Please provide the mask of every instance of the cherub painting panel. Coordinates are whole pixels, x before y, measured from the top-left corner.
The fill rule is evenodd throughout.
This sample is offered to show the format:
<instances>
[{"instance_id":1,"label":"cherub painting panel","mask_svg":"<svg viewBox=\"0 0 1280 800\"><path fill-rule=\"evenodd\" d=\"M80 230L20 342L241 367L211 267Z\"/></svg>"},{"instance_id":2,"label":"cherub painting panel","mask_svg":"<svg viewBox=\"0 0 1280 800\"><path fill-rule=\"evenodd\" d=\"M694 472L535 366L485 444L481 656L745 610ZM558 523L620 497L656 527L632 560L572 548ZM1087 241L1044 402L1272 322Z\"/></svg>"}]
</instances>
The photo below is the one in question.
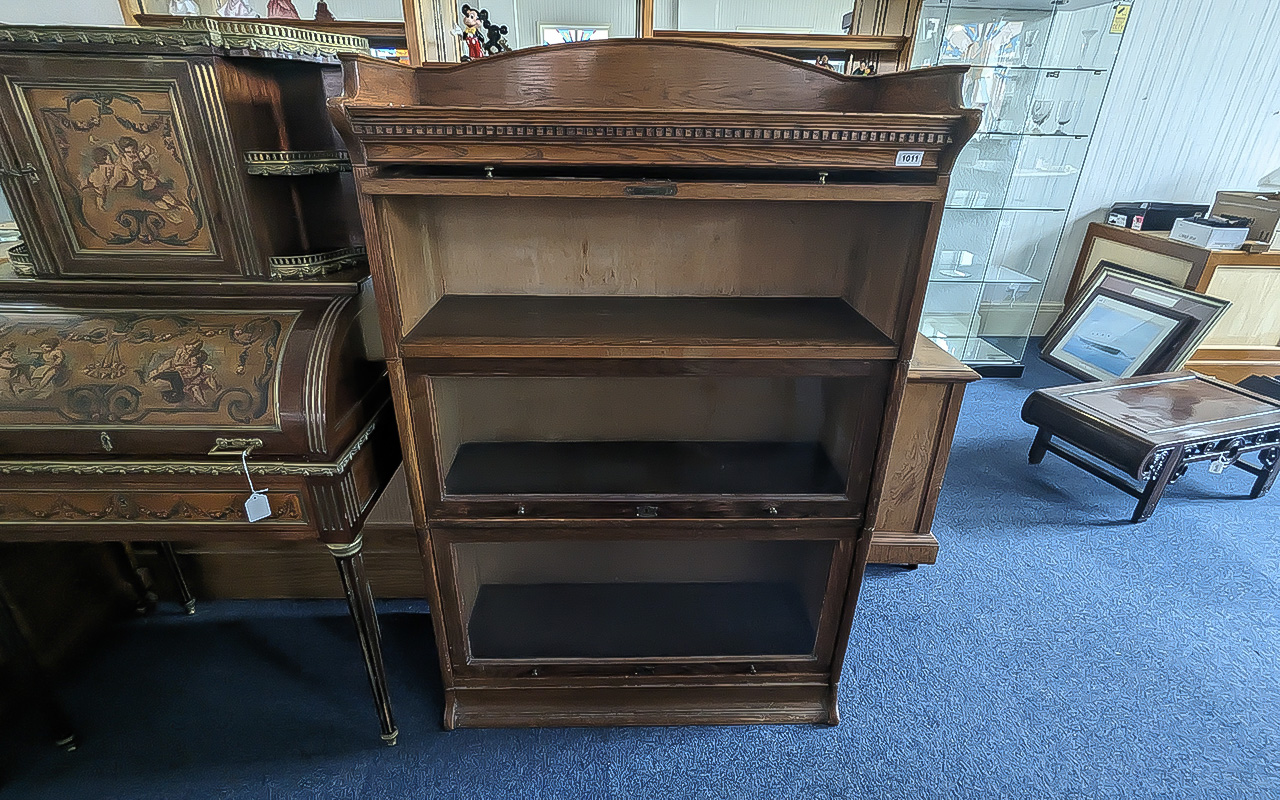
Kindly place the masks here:
<instances>
[{"instance_id":1,"label":"cherub painting panel","mask_svg":"<svg viewBox=\"0 0 1280 800\"><path fill-rule=\"evenodd\" d=\"M205 213L172 93L166 89L123 91L107 88L28 87L24 88L24 98L37 127L41 144L57 179L57 194L79 251L134 251L205 255L214 252Z\"/></svg>"}]
</instances>

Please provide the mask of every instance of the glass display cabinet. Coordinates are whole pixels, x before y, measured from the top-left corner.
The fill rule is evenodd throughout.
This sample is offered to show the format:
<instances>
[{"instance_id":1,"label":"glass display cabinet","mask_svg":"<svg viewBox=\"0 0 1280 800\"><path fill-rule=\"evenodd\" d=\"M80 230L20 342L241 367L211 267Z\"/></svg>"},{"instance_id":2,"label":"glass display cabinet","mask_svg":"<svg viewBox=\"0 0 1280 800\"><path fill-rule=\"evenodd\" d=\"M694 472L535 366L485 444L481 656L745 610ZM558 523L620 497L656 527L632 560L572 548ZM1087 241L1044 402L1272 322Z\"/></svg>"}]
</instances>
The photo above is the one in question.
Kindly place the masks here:
<instances>
[{"instance_id":1,"label":"glass display cabinet","mask_svg":"<svg viewBox=\"0 0 1280 800\"><path fill-rule=\"evenodd\" d=\"M971 64L963 85L964 104L984 111L982 123L971 145L961 154L953 172L921 322L921 332L961 360L988 374L1016 374L1038 312L1045 281L1051 268L1132 4L1093 0L1007 0L1000 2L961 0L926 0L921 9L911 66Z\"/></svg>"}]
</instances>

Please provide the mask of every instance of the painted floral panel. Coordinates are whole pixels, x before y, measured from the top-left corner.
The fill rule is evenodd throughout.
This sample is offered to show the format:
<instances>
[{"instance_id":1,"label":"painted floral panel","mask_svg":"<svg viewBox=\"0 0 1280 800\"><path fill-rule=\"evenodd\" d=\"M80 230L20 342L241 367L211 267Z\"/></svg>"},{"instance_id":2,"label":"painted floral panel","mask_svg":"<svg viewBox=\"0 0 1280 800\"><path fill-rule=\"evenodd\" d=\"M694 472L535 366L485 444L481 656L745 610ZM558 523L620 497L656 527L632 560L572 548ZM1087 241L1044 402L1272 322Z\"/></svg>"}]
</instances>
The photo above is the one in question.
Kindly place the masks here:
<instances>
[{"instance_id":1,"label":"painted floral panel","mask_svg":"<svg viewBox=\"0 0 1280 800\"><path fill-rule=\"evenodd\" d=\"M204 313L193 315L139 311L85 312L82 316L60 312L26 312L0 311L0 427L117 426L278 429L277 387L280 353L298 314L280 313Z\"/></svg>"}]
</instances>

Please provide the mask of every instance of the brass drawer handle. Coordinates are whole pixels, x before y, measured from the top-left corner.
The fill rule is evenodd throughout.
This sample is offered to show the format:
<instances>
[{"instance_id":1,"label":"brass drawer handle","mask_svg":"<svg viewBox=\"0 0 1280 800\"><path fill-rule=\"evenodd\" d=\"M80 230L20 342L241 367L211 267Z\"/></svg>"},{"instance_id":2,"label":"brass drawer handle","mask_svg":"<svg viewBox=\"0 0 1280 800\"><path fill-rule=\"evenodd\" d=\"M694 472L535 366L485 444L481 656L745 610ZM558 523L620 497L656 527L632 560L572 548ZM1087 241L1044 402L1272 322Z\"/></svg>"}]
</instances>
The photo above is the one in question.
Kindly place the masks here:
<instances>
[{"instance_id":1,"label":"brass drawer handle","mask_svg":"<svg viewBox=\"0 0 1280 800\"><path fill-rule=\"evenodd\" d=\"M667 197L676 196L678 191L677 184L673 182L655 182L651 184L631 185L624 187L623 192L625 196L648 197Z\"/></svg>"},{"instance_id":2,"label":"brass drawer handle","mask_svg":"<svg viewBox=\"0 0 1280 800\"><path fill-rule=\"evenodd\" d=\"M262 440L258 438L216 438L214 447L209 451L207 455L225 455L238 456L242 454L246 455L254 450L263 446Z\"/></svg>"}]
</instances>

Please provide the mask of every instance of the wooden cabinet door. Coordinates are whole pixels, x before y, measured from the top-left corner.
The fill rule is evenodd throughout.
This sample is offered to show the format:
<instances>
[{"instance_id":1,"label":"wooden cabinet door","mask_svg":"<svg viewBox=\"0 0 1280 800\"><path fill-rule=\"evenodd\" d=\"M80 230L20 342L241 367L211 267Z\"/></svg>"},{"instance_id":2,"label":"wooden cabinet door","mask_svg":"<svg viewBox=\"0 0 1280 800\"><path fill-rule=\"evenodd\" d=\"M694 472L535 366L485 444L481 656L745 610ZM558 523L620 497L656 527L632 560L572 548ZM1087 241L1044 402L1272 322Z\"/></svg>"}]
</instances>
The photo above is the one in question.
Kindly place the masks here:
<instances>
[{"instance_id":1,"label":"wooden cabinet door","mask_svg":"<svg viewBox=\"0 0 1280 800\"><path fill-rule=\"evenodd\" d=\"M3 89L0 93L0 165L4 170L4 187L39 274L110 277L142 276L171 277L257 275L262 271L244 213L245 204L210 58L96 57L70 54L41 56L41 70L32 70L28 56L0 56Z\"/></svg>"}]
</instances>

